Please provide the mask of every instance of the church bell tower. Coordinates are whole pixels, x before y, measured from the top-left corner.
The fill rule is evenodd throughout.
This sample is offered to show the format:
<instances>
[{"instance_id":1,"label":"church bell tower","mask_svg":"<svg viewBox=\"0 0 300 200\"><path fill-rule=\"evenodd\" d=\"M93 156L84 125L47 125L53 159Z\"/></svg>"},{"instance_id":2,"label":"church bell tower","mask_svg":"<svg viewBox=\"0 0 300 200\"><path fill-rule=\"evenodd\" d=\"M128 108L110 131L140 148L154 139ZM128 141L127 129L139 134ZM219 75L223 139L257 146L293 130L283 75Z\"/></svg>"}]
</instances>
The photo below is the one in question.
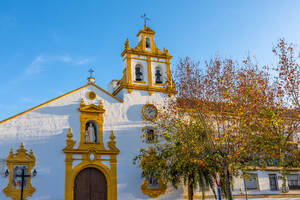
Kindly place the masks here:
<instances>
[{"instance_id":1,"label":"church bell tower","mask_svg":"<svg viewBox=\"0 0 300 200\"><path fill-rule=\"evenodd\" d=\"M149 95L151 95L155 92L160 92L169 94L171 96L175 91L175 85L173 84L171 72L171 61L172 57L169 53L167 49L164 48L162 51L156 47L154 36L155 36L155 32L151 29L145 24L143 29L138 32L137 36L139 41L137 46L131 49L128 38L125 43L124 49L121 55L123 58L124 65L123 72L123 76L121 80L117 82L113 83L113 95L117 95L121 91L125 89L130 93L134 90L139 90L148 91Z\"/></svg>"}]
</instances>

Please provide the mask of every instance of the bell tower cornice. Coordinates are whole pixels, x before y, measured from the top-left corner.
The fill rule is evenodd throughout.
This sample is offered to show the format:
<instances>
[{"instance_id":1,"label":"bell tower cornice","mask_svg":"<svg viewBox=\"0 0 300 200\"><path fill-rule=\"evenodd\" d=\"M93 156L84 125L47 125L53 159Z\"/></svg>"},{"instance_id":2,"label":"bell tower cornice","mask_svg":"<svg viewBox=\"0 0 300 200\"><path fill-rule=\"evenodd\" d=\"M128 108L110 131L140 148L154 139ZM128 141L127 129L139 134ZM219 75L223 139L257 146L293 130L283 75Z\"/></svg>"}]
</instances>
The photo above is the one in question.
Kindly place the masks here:
<instances>
[{"instance_id":1,"label":"bell tower cornice","mask_svg":"<svg viewBox=\"0 0 300 200\"><path fill-rule=\"evenodd\" d=\"M172 59L172 57L169 53L169 52L165 47L162 52L158 47L157 49L154 38L155 33L152 29L148 27L144 27L137 35L138 38L139 36L139 42L137 46L133 48L130 48L130 44L128 38L125 43L123 52L121 54L122 57L126 56L124 55L132 54L142 56L150 56L158 58L168 59ZM150 47L147 47L147 43L146 40L149 40Z\"/></svg>"}]
</instances>

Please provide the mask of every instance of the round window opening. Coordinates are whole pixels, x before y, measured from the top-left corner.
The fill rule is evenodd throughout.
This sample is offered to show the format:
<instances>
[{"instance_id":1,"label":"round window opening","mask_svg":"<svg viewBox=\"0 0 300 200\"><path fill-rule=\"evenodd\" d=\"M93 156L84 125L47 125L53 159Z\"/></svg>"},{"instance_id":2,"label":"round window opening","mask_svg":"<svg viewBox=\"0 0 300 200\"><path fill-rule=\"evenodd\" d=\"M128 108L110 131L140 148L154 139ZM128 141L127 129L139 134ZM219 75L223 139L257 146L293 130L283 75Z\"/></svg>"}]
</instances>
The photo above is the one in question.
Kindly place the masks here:
<instances>
[{"instance_id":1,"label":"round window opening","mask_svg":"<svg viewBox=\"0 0 300 200\"><path fill-rule=\"evenodd\" d=\"M96 97L96 93L92 91L91 90L88 94L88 98L92 100L94 100Z\"/></svg>"}]
</instances>

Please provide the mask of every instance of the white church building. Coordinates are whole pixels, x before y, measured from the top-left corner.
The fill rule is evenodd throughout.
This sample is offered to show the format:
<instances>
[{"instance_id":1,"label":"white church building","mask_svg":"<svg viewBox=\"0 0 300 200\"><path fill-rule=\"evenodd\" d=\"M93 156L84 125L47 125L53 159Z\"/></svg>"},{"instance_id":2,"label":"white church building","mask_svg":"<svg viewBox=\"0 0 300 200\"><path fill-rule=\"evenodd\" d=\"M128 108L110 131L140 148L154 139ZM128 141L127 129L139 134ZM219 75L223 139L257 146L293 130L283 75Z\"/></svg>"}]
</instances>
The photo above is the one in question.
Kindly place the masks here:
<instances>
[{"instance_id":1,"label":"white church building","mask_svg":"<svg viewBox=\"0 0 300 200\"><path fill-rule=\"evenodd\" d=\"M133 162L133 158L137 155L140 149L145 145L140 138L145 120L156 119L159 105L175 93L175 87L171 80L171 61L172 57L167 49L160 50L155 44L154 31L146 26L137 35L139 42L137 46L132 48L127 40L121 55L123 60L123 75L120 80L112 80L106 91L97 85L97 80L92 76L88 77L87 84L56 98L0 122L0 200L12 199L17 200L21 199L34 200L111 200L160 199L187 199L187 190L182 186L176 190L171 186L163 186L157 181L142 177L142 171ZM234 179L233 191L235 199L245 199L247 192L247 198L262 199L300 199L300 176L299 169L292 170L288 177L289 191L281 191L281 181L280 169L272 166L262 171L252 171L253 180L245 180L238 178ZM194 199L202 199L201 192L197 192ZM151 127L147 127L150 135L156 133ZM207 191L208 198L213 197L211 192Z\"/></svg>"}]
</instances>

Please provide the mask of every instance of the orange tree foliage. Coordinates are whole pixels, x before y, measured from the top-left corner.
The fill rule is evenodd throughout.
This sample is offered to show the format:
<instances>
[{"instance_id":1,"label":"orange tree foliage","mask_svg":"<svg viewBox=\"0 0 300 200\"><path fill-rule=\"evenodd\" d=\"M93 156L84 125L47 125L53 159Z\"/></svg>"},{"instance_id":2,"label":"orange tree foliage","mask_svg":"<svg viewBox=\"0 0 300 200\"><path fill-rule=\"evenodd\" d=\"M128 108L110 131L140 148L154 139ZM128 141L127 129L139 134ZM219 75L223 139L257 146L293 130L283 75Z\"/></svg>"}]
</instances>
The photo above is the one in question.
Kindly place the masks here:
<instances>
[{"instance_id":1,"label":"orange tree foliage","mask_svg":"<svg viewBox=\"0 0 300 200\"><path fill-rule=\"evenodd\" d=\"M194 62L189 58L181 59L174 74L174 80L177 88L178 94L161 107L158 120L150 123L158 129L158 137L153 144L143 149L135 159L146 174L153 174L166 183L171 182L175 187L183 180L188 185L189 193L189 199L193 199L193 190L199 182L202 189L204 182L213 182L212 177L215 172L220 173L222 190L227 199L233 199L231 188L233 176L246 173L251 168L265 168L275 160L278 167L298 167L298 150L291 144L299 122L299 114L297 104L297 95L299 95L299 66L291 56L293 55L289 48L280 42L273 50L279 57L278 76L274 79L269 73L268 67L261 69L248 58L240 64L229 59L223 60L216 58L207 63L204 69L199 68L199 63Z\"/></svg>"}]
</instances>

